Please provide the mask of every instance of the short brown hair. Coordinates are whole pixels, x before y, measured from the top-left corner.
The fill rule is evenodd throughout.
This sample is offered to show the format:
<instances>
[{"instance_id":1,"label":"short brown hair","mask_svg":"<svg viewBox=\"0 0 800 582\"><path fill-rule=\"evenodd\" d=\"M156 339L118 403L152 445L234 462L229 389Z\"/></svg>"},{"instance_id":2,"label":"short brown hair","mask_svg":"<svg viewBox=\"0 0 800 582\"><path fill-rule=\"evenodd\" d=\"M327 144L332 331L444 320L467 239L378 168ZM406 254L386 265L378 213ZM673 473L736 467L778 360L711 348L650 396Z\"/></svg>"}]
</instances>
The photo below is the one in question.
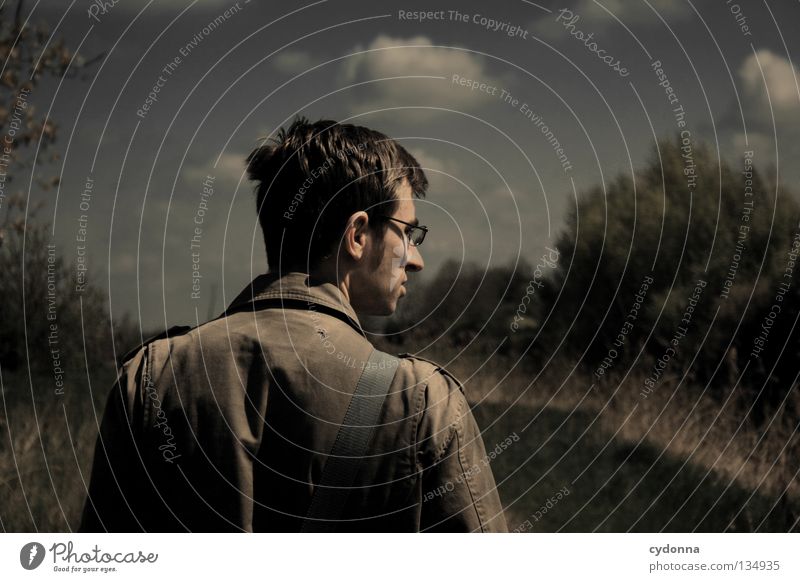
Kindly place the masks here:
<instances>
[{"instance_id":1,"label":"short brown hair","mask_svg":"<svg viewBox=\"0 0 800 582\"><path fill-rule=\"evenodd\" d=\"M397 209L397 187L406 179L417 197L424 197L428 184L427 178L416 160L407 150L382 133L363 127L326 120L313 123L301 117L294 120L288 128L281 128L275 137L253 150L247 158L248 179L259 182L256 186L258 217L263 232L270 271L287 270L305 265L312 266L330 253L341 237L349 217L360 209L368 213L370 227L386 226L380 215L392 215Z\"/></svg>"}]
</instances>

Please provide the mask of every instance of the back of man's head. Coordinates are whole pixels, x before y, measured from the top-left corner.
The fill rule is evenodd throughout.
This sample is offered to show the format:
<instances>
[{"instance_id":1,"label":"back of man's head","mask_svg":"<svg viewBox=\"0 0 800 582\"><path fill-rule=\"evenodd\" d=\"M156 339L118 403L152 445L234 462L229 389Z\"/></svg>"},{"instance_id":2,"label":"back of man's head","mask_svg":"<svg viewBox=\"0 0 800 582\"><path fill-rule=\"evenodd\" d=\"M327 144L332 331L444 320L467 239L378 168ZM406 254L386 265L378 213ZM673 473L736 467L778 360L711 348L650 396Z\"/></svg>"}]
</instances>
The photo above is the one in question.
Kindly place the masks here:
<instances>
[{"instance_id":1,"label":"back of man's head","mask_svg":"<svg viewBox=\"0 0 800 582\"><path fill-rule=\"evenodd\" d=\"M363 127L323 119L314 123L299 117L287 128L282 128L275 137L255 149L247 158L249 179L256 181L257 207L266 247L269 267L273 272L312 268L335 251L350 216L357 211L367 211L371 228L386 228L386 223L379 217L392 214L397 207L396 189L403 180L407 179L416 197L424 196L428 183L423 171L413 156L397 143L383 134Z\"/></svg>"}]
</instances>

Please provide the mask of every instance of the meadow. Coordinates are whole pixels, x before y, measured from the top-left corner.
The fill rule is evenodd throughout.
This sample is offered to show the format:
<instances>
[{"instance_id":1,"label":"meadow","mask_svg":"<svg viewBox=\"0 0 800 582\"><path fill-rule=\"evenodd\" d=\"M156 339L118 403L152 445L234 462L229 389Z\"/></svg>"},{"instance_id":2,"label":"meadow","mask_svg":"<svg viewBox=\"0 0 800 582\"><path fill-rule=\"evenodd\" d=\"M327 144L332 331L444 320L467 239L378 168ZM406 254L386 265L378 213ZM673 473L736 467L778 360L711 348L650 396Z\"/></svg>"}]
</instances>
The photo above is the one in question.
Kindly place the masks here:
<instances>
[{"instance_id":1,"label":"meadow","mask_svg":"<svg viewBox=\"0 0 800 582\"><path fill-rule=\"evenodd\" d=\"M797 481L798 437L788 414L777 415L767 428L759 429L708 398L696 397L701 391L673 383L662 385L645 401L637 394L642 378L629 378L616 388L592 388L590 379L564 369L538 377L497 360L478 368L477 361L460 358L448 366L462 380L484 439L511 531L524 532L647 532L798 531L800 501ZM58 399L50 393L48 376L30 378L25 374L3 374L0 455L0 525L4 531L47 532L75 531L79 524L103 402L115 373L111 368L92 375L92 390L75 380ZM513 442L505 447L497 446L513 435Z\"/></svg>"}]
</instances>

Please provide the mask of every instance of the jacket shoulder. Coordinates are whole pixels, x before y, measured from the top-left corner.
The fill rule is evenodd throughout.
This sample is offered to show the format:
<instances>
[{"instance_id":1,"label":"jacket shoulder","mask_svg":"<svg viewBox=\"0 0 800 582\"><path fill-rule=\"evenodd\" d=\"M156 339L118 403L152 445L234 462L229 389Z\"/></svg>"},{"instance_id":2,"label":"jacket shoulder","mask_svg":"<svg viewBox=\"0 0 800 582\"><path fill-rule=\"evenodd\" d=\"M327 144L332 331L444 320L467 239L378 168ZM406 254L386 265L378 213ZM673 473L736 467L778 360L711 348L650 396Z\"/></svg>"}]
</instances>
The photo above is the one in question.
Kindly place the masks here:
<instances>
[{"instance_id":1,"label":"jacket shoulder","mask_svg":"<svg viewBox=\"0 0 800 582\"><path fill-rule=\"evenodd\" d=\"M124 364L132 359L140 352L150 344L157 341L183 335L190 331L193 328L189 326L173 326L162 332L148 338L119 358L118 365L120 367L124 366Z\"/></svg>"},{"instance_id":2,"label":"jacket shoulder","mask_svg":"<svg viewBox=\"0 0 800 582\"><path fill-rule=\"evenodd\" d=\"M452 383L463 393L465 392L462 382L451 372L443 366L432 360L416 355L408 353L398 354L397 358L410 362L419 382L426 383L427 379L437 374L442 376Z\"/></svg>"},{"instance_id":3,"label":"jacket shoulder","mask_svg":"<svg viewBox=\"0 0 800 582\"><path fill-rule=\"evenodd\" d=\"M416 431L416 455L418 464L424 469L437 463L443 456L465 416L471 414L464 392L464 387L457 377L445 368L432 360L409 354L400 354L398 357L410 364L416 382L420 387L421 392Z\"/></svg>"}]
</instances>

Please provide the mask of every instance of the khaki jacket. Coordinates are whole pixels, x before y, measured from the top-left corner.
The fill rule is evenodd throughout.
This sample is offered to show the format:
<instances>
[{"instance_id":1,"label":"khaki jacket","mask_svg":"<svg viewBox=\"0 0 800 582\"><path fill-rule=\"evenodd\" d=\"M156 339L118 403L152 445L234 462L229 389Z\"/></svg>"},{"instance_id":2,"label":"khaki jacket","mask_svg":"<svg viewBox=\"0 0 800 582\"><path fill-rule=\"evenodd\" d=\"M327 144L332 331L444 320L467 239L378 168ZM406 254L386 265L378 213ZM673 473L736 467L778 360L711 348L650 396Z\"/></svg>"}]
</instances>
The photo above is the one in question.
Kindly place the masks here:
<instances>
[{"instance_id":1,"label":"khaki jacket","mask_svg":"<svg viewBox=\"0 0 800 582\"><path fill-rule=\"evenodd\" d=\"M193 329L182 328L142 346L125 359L107 405L96 448L90 488L80 528L85 531L299 531L352 394L373 347L364 335L355 313L334 284L311 285L303 272L281 276L262 275L243 291L223 316ZM387 396L367 453L362 461L337 529L344 531L508 531L479 430L458 380L432 362L404 353Z\"/></svg>"}]
</instances>

